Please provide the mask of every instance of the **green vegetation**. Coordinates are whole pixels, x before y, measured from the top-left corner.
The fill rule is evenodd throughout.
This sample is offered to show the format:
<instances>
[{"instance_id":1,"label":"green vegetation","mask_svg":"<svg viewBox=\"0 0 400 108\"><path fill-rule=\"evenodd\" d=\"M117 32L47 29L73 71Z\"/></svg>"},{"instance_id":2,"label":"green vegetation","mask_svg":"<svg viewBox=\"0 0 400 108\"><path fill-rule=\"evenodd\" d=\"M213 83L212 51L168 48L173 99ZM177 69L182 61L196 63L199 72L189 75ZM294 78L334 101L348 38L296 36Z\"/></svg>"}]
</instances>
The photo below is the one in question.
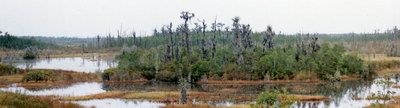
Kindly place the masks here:
<instances>
[{"instance_id":1,"label":"green vegetation","mask_svg":"<svg viewBox=\"0 0 400 108\"><path fill-rule=\"evenodd\" d=\"M13 75L18 74L22 71L21 70L12 66L8 66L6 65L0 64L0 76L9 75Z\"/></svg>"},{"instance_id":2,"label":"green vegetation","mask_svg":"<svg viewBox=\"0 0 400 108\"><path fill-rule=\"evenodd\" d=\"M41 71L36 70L28 72L25 74L24 75L22 79L22 81L47 81L51 79L54 74L53 72L45 71Z\"/></svg>"},{"instance_id":3,"label":"green vegetation","mask_svg":"<svg viewBox=\"0 0 400 108\"><path fill-rule=\"evenodd\" d=\"M2 47L12 49L19 49L19 50L34 46L40 49L52 48L56 48L59 46L49 43L43 42L36 40L33 38L21 38L13 36L7 33L4 33L4 35L0 34L0 47Z\"/></svg>"},{"instance_id":4,"label":"green vegetation","mask_svg":"<svg viewBox=\"0 0 400 108\"><path fill-rule=\"evenodd\" d=\"M390 77L391 75L387 72L386 72L383 77L384 78L383 80L379 80L374 83L378 83L377 84L383 87L383 91L378 91L378 93L373 93L370 95L366 97L366 99L371 100L376 100L376 103L372 103L371 105L373 108L380 107L378 108L383 108L388 107L386 101L389 101L394 99L393 96L394 93L395 95L395 91L390 91L389 88L396 82L390 81ZM384 100L383 103L379 103L378 100Z\"/></svg>"},{"instance_id":5,"label":"green vegetation","mask_svg":"<svg viewBox=\"0 0 400 108\"><path fill-rule=\"evenodd\" d=\"M23 50L25 51L23 55L23 59L35 59L38 55L38 51L36 50L39 50L35 47L28 47L25 49Z\"/></svg>"},{"instance_id":6,"label":"green vegetation","mask_svg":"<svg viewBox=\"0 0 400 108\"><path fill-rule=\"evenodd\" d=\"M62 103L58 101L53 101L52 99L45 97L40 97L30 96L13 93L5 92L1 92L0 90L0 107L3 108L80 108L81 106L75 104L67 103Z\"/></svg>"},{"instance_id":7,"label":"green vegetation","mask_svg":"<svg viewBox=\"0 0 400 108\"><path fill-rule=\"evenodd\" d=\"M6 92L0 92L0 106L2 107L19 108L25 107L28 108L50 108L50 104L48 102L41 100L38 98L32 97L34 96L29 96L12 93Z\"/></svg>"},{"instance_id":8,"label":"green vegetation","mask_svg":"<svg viewBox=\"0 0 400 108\"><path fill-rule=\"evenodd\" d=\"M288 108L297 101L300 101L300 99L295 97L294 95L289 95L285 88L282 94L280 91L276 90L272 92L268 92L268 91L260 93L256 101L256 103L250 103L250 108L275 108L275 103L278 101L278 104L276 104L279 108Z\"/></svg>"},{"instance_id":9,"label":"green vegetation","mask_svg":"<svg viewBox=\"0 0 400 108\"><path fill-rule=\"evenodd\" d=\"M341 44L335 42L331 43L327 41L331 39L326 38L322 43L318 41L319 37L307 35L305 36L288 36L276 35L269 25L266 31L259 33L252 33L250 25L240 24L240 18L236 17L232 20L233 22L231 32L227 28L225 32L221 32L222 24L213 23L210 31L205 31L206 27L204 21L200 22L204 25L195 24L197 29L189 31L187 27L186 21L195 16L187 16L183 17L185 22L184 26L180 26L175 33L172 29L170 24L163 27L161 33L156 33L152 36L143 38L153 43L143 44L133 41L132 44L125 44L121 49L121 53L118 57L119 63L118 68L106 71L103 75L103 80L130 80L139 78L154 79L162 81L179 81L180 77L187 78L189 82L197 81L201 79L232 80L258 80L307 79L312 77L303 75L307 73L311 75L315 75L320 79L334 81L339 81L341 75L356 76L366 78L372 75L372 66L366 63L356 55L358 53L350 54L345 54L346 48Z\"/></svg>"},{"instance_id":10,"label":"green vegetation","mask_svg":"<svg viewBox=\"0 0 400 108\"><path fill-rule=\"evenodd\" d=\"M320 79L333 80L340 80L340 75L354 75L362 77L367 77L372 74L370 67L365 67L365 62L354 54L344 54L343 47L337 44L332 45L327 42L324 42L320 49L313 56L310 54L300 55L296 61L296 49L290 46L272 49L264 55L262 53L260 48L254 48L255 52L247 50L243 52L245 56L244 60L246 64L237 64L236 62L238 58L233 55L225 54L218 51L226 52L233 51L225 49L218 50L215 57L204 59L199 55L203 54L195 48L192 56L188 59L187 57L183 57L188 63L192 63L187 69L188 73L191 72L191 79L195 81L200 80L205 74L206 78L217 77L222 77L228 80L236 79L247 80L261 80L266 78L267 75L269 80L284 79L292 79L302 72L306 72L315 73ZM161 59L163 54L157 53L156 49L154 48L147 50L139 48L135 48L131 52L127 52L119 56L119 64L117 68L106 70L103 74L103 79L108 80L129 80L135 77L139 78L154 79L165 81L177 81L177 75L174 75L179 71L175 61L166 61Z\"/></svg>"}]
</instances>

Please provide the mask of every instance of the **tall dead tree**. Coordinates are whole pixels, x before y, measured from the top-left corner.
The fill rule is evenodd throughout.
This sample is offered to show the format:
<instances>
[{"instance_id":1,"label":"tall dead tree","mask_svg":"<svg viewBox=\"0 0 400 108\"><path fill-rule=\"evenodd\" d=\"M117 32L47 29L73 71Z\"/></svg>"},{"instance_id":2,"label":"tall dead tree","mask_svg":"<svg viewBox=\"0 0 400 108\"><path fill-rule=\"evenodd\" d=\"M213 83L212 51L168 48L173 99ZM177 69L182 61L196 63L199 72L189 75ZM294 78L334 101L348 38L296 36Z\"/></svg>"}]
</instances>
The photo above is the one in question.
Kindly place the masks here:
<instances>
[{"instance_id":1,"label":"tall dead tree","mask_svg":"<svg viewBox=\"0 0 400 108\"><path fill-rule=\"evenodd\" d=\"M100 48L100 37L101 36L97 35L97 48Z\"/></svg>"},{"instance_id":2,"label":"tall dead tree","mask_svg":"<svg viewBox=\"0 0 400 108\"><path fill-rule=\"evenodd\" d=\"M166 44L165 42L166 46L165 50L166 50L164 57L165 55L165 60L168 61L172 60L171 59L171 54L170 56L171 52L171 46L170 45L171 41L170 41L168 36L164 36L168 34L167 32L169 31L165 30L165 26L163 26L161 30L162 37L165 38Z\"/></svg>"},{"instance_id":3,"label":"tall dead tree","mask_svg":"<svg viewBox=\"0 0 400 108\"><path fill-rule=\"evenodd\" d=\"M241 43L244 49L251 48L253 47L253 41L252 43L251 33L252 31L249 24L245 25L243 23L241 30L241 35L242 41Z\"/></svg>"},{"instance_id":4,"label":"tall dead tree","mask_svg":"<svg viewBox=\"0 0 400 108\"><path fill-rule=\"evenodd\" d=\"M227 40L229 36L230 32L229 31L230 28L229 27L225 27L225 31L226 37L224 41L223 42L223 46L225 46L225 40Z\"/></svg>"},{"instance_id":5,"label":"tall dead tree","mask_svg":"<svg viewBox=\"0 0 400 108\"><path fill-rule=\"evenodd\" d=\"M216 48L216 35L217 27L216 18L213 24L212 22L212 26L211 26L213 34L212 45L212 49L211 50L212 54L212 58L214 58L216 50L215 46Z\"/></svg>"},{"instance_id":6,"label":"tall dead tree","mask_svg":"<svg viewBox=\"0 0 400 108\"><path fill-rule=\"evenodd\" d=\"M274 47L274 39L275 33L272 31L272 27L270 26L268 26L266 31L262 33L263 35L263 43L262 41L263 47L263 53L265 56L265 51L271 49L275 48Z\"/></svg>"},{"instance_id":7,"label":"tall dead tree","mask_svg":"<svg viewBox=\"0 0 400 108\"><path fill-rule=\"evenodd\" d=\"M196 32L196 45L198 45L199 47L200 43L200 40L199 40L201 29L202 31L202 28L200 24L196 22L195 24L194 22L195 28L192 30Z\"/></svg>"},{"instance_id":8,"label":"tall dead tree","mask_svg":"<svg viewBox=\"0 0 400 108\"><path fill-rule=\"evenodd\" d=\"M136 46L136 32L134 31L133 30L132 35L133 40L130 41L132 41L131 44Z\"/></svg>"},{"instance_id":9,"label":"tall dead tree","mask_svg":"<svg viewBox=\"0 0 400 108\"><path fill-rule=\"evenodd\" d=\"M206 34L206 30L207 26L204 19L203 18L202 25L202 31L203 29L202 33L203 35L201 41L201 47L203 58L204 59L205 59L207 55L207 51L205 47L205 42Z\"/></svg>"},{"instance_id":10,"label":"tall dead tree","mask_svg":"<svg viewBox=\"0 0 400 108\"><path fill-rule=\"evenodd\" d=\"M183 11L182 13L181 11L181 15L180 18L184 20L184 25L183 29L184 35L185 40L186 48L189 54L191 54L191 47L189 42L190 42L189 36L189 32L188 21L190 21L195 15L194 13L186 12L188 11Z\"/></svg>"},{"instance_id":11,"label":"tall dead tree","mask_svg":"<svg viewBox=\"0 0 400 108\"><path fill-rule=\"evenodd\" d=\"M172 21L169 25L168 27L167 25L167 27L169 34L169 38L170 40L169 45L168 45L171 52L171 53L170 55L173 60L174 56L174 43L173 36L172 25Z\"/></svg>"},{"instance_id":12,"label":"tall dead tree","mask_svg":"<svg viewBox=\"0 0 400 108\"><path fill-rule=\"evenodd\" d=\"M220 39L224 44L224 39L225 41L224 37L223 37L221 32L225 24L221 23L218 23L217 26L218 30L218 34L220 38Z\"/></svg>"},{"instance_id":13,"label":"tall dead tree","mask_svg":"<svg viewBox=\"0 0 400 108\"><path fill-rule=\"evenodd\" d=\"M237 64L241 65L243 62L242 48L241 44L240 37L239 37L241 33L241 25L239 23L240 18L238 17L236 17L232 19L233 23L232 26L233 26L232 30L233 34L232 45L234 49L234 53L237 58L238 58L236 62L236 64Z\"/></svg>"},{"instance_id":14,"label":"tall dead tree","mask_svg":"<svg viewBox=\"0 0 400 108\"><path fill-rule=\"evenodd\" d=\"M189 42L190 42L189 33L188 21L189 21L195 16L194 13L187 12L183 11L181 14L180 18L184 20L184 24L181 28L183 32L183 36L182 38L184 41L186 47L187 53L190 59L191 53L191 46ZM181 62L183 65L187 65L182 67L182 71L180 76L181 92L181 96L180 100L182 104L186 104L187 102L187 84L188 79L184 79L186 78L190 78L190 75L191 71L187 77L184 72L188 70L184 69L185 68L189 68L186 66L189 66L190 68L190 65L182 63L184 61L180 60Z\"/></svg>"},{"instance_id":15,"label":"tall dead tree","mask_svg":"<svg viewBox=\"0 0 400 108\"><path fill-rule=\"evenodd\" d=\"M309 47L311 51L311 55L313 58L315 54L320 48L321 47L317 44L318 38L318 37L312 37L310 43L309 42Z\"/></svg>"}]
</instances>

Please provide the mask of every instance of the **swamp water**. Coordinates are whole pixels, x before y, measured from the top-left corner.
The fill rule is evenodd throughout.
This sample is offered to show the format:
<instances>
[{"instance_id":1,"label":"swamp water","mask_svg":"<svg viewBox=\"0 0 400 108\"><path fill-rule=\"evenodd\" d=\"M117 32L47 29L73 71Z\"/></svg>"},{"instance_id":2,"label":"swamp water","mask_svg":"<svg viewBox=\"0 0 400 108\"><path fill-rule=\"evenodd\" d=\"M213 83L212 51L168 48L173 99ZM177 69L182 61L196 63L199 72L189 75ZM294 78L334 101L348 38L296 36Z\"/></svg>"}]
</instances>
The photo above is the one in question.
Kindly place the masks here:
<instances>
[{"instance_id":1,"label":"swamp water","mask_svg":"<svg viewBox=\"0 0 400 108\"><path fill-rule=\"evenodd\" d=\"M205 103L220 106L228 106L236 104L247 104L250 102L248 101L233 100L232 97L242 96L255 97L251 99L256 101L256 95L264 91L273 91L273 90L286 88L291 94L314 95L322 95L330 98L330 100L319 102L300 102L293 105L294 107L305 108L312 108L316 107L323 108L334 108L338 107L343 108L361 108L375 102L375 100L353 100L352 97L358 97L365 98L372 93L376 93L385 89L373 81L382 80L380 79L373 79L375 80L355 81L349 81L330 83L326 82L318 83L304 83L282 84L269 84L247 85L225 85L203 84L193 84L190 91L196 91L214 93L225 93L228 97L223 100L202 102L194 100L194 103ZM4 88L0 88L1 91L6 91L39 96L46 96L50 95L61 96L81 96L101 93L114 90L126 90L142 92L163 91L175 91L180 90L177 83L156 82L152 81L151 82L141 83L118 83L86 82L77 83L66 86L61 86L50 88L30 88L18 87L18 84L14 84ZM112 60L102 60L96 61L89 58L77 57L71 57L69 58L56 58L31 60L13 59L4 59L1 63L15 66L20 68L43 69L55 69L68 70L80 72L100 72L111 67L114 67L118 64ZM163 106L166 104L156 102L120 99L93 99L95 100L77 101L71 101L87 107L95 106L99 108L106 107L158 107ZM392 88L388 89L396 92L395 95L400 95L400 89ZM398 85L399 81L392 79Z\"/></svg>"},{"instance_id":2,"label":"swamp water","mask_svg":"<svg viewBox=\"0 0 400 108\"><path fill-rule=\"evenodd\" d=\"M314 95L322 95L330 98L330 100L319 102L300 102L293 105L294 107L305 108L312 108L316 107L321 108L334 108L338 107L343 108L361 108L377 101L373 100L353 100L352 97L358 97L365 98L372 93L377 93L384 90L382 86L373 82L382 79L374 79L376 80L354 81L349 81L330 83L307 83L285 84L270 84L248 85L224 85L202 84L193 84L190 91L197 91L213 93L226 93L229 97L242 96L254 96L264 91L269 91L286 88L291 94ZM115 84L96 82L88 82L76 83L69 86L41 89L19 87L15 84L5 88L0 88L3 91L15 92L24 94L44 96L48 95L65 96L81 96L100 93L113 90L126 90L142 92L163 91L175 91L179 90L178 84L162 82L150 81L151 82L139 83L119 83ZM125 107L158 107L163 106L166 104L156 102L135 100L117 99L93 99L95 100L77 101L72 101L73 103L77 103L86 107L94 106L99 108L112 106ZM240 101L229 99L224 100L203 102L194 102L197 103L205 103L220 106L229 106L235 104L248 104L250 101ZM394 88L390 88L387 90L396 91L395 95L400 95L400 89ZM225 92L223 90L229 89L234 92ZM399 80L391 80L399 84ZM257 99L255 98L251 100Z\"/></svg>"},{"instance_id":3,"label":"swamp water","mask_svg":"<svg viewBox=\"0 0 400 108\"><path fill-rule=\"evenodd\" d=\"M101 60L84 57L68 57L64 58L54 58L42 59L24 60L20 58L7 58L0 62L3 64L11 65L19 68L26 69L26 68L33 69L56 69L80 72L92 73L93 72L102 72L102 71L111 67L116 67L117 65L118 64L111 59L101 59Z\"/></svg>"}]
</instances>

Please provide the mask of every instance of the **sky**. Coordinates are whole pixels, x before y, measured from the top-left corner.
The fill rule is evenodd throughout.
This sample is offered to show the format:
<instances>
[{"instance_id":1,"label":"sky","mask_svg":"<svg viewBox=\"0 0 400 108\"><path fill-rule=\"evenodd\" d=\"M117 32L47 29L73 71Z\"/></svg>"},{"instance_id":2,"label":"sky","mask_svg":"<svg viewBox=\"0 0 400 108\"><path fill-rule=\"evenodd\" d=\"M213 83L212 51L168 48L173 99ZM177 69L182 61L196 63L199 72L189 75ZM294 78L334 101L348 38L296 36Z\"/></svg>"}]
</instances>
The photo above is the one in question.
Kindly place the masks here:
<instances>
[{"instance_id":1,"label":"sky","mask_svg":"<svg viewBox=\"0 0 400 108\"><path fill-rule=\"evenodd\" d=\"M91 37L99 35L105 35L109 33L116 34L116 31L121 28L128 33L134 31L139 35L151 35L155 27L159 29L163 26L172 22L174 27L184 22L179 17L181 11L187 11L195 13L195 17L191 21L191 27L194 27L193 23L199 20L205 19L208 24L208 29L210 29L212 23L215 19L219 22L225 23L228 26L232 26L232 17L239 16L242 24L250 24L254 31L264 31L270 24L276 32L281 32L289 34L300 33L348 33L353 32L357 33L372 32L378 29L382 32L387 29L400 25L400 0L0 0L0 30L9 32L10 34L20 36L42 36Z\"/></svg>"}]
</instances>

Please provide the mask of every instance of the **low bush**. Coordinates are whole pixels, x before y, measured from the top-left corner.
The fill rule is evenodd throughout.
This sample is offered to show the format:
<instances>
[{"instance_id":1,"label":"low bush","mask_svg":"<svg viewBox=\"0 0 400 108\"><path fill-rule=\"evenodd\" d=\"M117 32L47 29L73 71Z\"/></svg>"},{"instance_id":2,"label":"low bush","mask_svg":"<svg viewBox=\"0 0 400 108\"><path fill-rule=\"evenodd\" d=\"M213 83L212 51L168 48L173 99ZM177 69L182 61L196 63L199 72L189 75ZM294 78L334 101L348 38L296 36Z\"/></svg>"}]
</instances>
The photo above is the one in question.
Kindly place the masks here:
<instances>
[{"instance_id":1,"label":"low bush","mask_svg":"<svg viewBox=\"0 0 400 108\"><path fill-rule=\"evenodd\" d=\"M0 64L0 76L6 75L10 75L19 74L20 73L20 69L10 66Z\"/></svg>"},{"instance_id":2,"label":"low bush","mask_svg":"<svg viewBox=\"0 0 400 108\"><path fill-rule=\"evenodd\" d=\"M3 107L8 107L13 108L11 107L22 108L50 108L50 104L45 101L39 99L32 96L29 96L12 93L4 92L2 93L0 93L0 106Z\"/></svg>"},{"instance_id":3,"label":"low bush","mask_svg":"<svg viewBox=\"0 0 400 108\"><path fill-rule=\"evenodd\" d=\"M156 80L160 81L173 82L178 81L178 79L175 73L170 71L165 70L163 71L158 72L158 74L156 76Z\"/></svg>"},{"instance_id":4,"label":"low bush","mask_svg":"<svg viewBox=\"0 0 400 108\"><path fill-rule=\"evenodd\" d=\"M102 79L105 80L111 80L111 78L116 72L116 68L112 68L104 70L104 72L102 74Z\"/></svg>"},{"instance_id":5,"label":"low bush","mask_svg":"<svg viewBox=\"0 0 400 108\"><path fill-rule=\"evenodd\" d=\"M54 74L53 72L43 71L33 70L35 71L31 71L23 75L22 81L46 81L50 80L53 76Z\"/></svg>"},{"instance_id":6,"label":"low bush","mask_svg":"<svg viewBox=\"0 0 400 108\"><path fill-rule=\"evenodd\" d=\"M280 108L287 108L291 105L300 100L299 98L294 96L295 95L289 95L285 88L282 93L280 91L276 90L272 92L267 92L269 91L263 92L258 96L256 103L250 103L250 108L274 108L275 105L278 100L277 106Z\"/></svg>"},{"instance_id":7,"label":"low bush","mask_svg":"<svg viewBox=\"0 0 400 108\"><path fill-rule=\"evenodd\" d=\"M24 49L25 53L24 51L23 59L35 59L36 58L38 54L38 50L37 47L26 47L28 48Z\"/></svg>"},{"instance_id":8,"label":"low bush","mask_svg":"<svg viewBox=\"0 0 400 108\"><path fill-rule=\"evenodd\" d=\"M57 100L52 99L48 97L38 97L25 95L7 92L1 92L0 90L0 107L3 108L81 108L82 106L77 105L77 104L61 102Z\"/></svg>"}]
</instances>

